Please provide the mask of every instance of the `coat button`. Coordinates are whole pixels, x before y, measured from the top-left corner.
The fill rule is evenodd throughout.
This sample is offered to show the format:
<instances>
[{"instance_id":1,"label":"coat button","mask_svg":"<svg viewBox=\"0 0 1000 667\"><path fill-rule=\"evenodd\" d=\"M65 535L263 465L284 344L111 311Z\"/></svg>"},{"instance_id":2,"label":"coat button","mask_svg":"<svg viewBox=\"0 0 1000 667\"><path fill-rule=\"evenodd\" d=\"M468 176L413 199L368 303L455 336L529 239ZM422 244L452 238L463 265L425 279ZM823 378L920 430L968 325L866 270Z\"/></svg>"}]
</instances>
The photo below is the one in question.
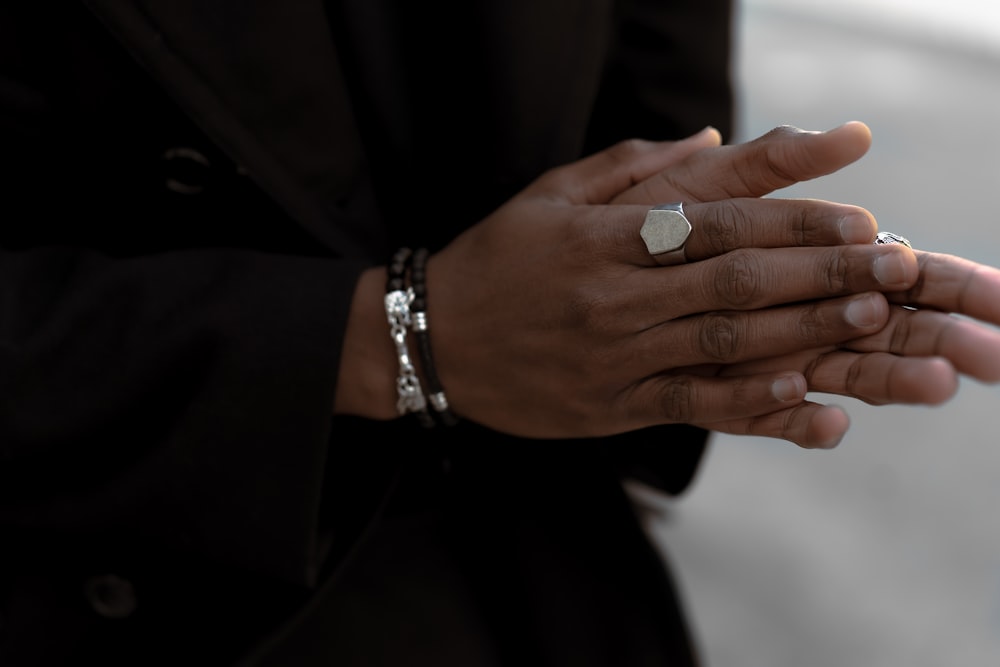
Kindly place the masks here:
<instances>
[{"instance_id":1,"label":"coat button","mask_svg":"<svg viewBox=\"0 0 1000 667\"><path fill-rule=\"evenodd\" d=\"M113 574L106 574L90 577L85 583L84 591L91 608L99 615L106 618L119 619L128 617L136 610L137 600L133 584L129 581Z\"/></svg>"},{"instance_id":2,"label":"coat button","mask_svg":"<svg viewBox=\"0 0 1000 667\"><path fill-rule=\"evenodd\" d=\"M198 150L188 147L176 147L167 149L162 156L165 166L165 179L164 184L167 189L173 192L186 195L198 194L204 191L211 177L211 163L207 157Z\"/></svg>"}]
</instances>

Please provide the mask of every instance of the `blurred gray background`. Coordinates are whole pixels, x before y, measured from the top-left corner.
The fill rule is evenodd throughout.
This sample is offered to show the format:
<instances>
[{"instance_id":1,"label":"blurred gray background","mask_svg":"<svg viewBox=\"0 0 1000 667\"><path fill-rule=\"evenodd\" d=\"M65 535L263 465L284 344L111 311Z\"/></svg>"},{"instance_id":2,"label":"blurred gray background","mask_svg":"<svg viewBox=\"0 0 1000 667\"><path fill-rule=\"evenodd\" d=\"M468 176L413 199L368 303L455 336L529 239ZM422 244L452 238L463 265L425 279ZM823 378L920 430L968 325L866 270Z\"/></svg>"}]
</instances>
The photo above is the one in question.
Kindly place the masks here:
<instances>
[{"instance_id":1,"label":"blurred gray background","mask_svg":"<svg viewBox=\"0 0 1000 667\"><path fill-rule=\"evenodd\" d=\"M716 435L693 487L679 499L646 498L665 511L652 519L651 529L676 571L708 667L980 667L1000 665L1000 404L1000 389L965 379L955 399L940 407L899 406L875 408L849 399L817 397L847 407L853 427L838 449L808 452L783 441ZM739 141L755 137L782 123L820 131L850 120L865 121L875 138L870 154L842 172L782 191L781 195L818 197L861 205L873 212L882 228L905 235L918 247L951 253L1000 267L1000 1L966 0L932 3L919 0L738 0L736 79L740 97Z\"/></svg>"}]
</instances>

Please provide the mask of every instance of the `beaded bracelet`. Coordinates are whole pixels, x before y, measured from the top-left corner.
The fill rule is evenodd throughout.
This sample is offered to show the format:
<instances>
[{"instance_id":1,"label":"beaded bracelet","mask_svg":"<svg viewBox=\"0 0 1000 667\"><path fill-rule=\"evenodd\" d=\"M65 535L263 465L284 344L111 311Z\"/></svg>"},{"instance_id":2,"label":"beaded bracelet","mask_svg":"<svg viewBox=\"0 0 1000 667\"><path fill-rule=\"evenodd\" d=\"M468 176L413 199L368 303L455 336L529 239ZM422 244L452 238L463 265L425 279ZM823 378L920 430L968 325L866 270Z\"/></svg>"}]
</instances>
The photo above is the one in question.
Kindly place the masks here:
<instances>
[{"instance_id":1,"label":"beaded bracelet","mask_svg":"<svg viewBox=\"0 0 1000 667\"><path fill-rule=\"evenodd\" d=\"M399 365L399 375L397 379L397 409L400 415L415 413L422 426L434 426L433 420L426 408L426 403L415 368L410 359L407 343L407 331L412 322L410 306L414 296L412 289L407 289L405 285L406 269L411 257L411 249L401 248L393 257L389 265L384 305L390 329L390 335L395 346Z\"/></svg>"},{"instance_id":2,"label":"beaded bracelet","mask_svg":"<svg viewBox=\"0 0 1000 667\"><path fill-rule=\"evenodd\" d=\"M411 303L411 314L412 330L417 340L421 363L426 377L429 393L427 397L442 424L449 427L458 421L450 408L437 373L429 335L426 308L426 264L428 253L427 248L419 248L412 254L410 278L413 299Z\"/></svg>"}]
</instances>

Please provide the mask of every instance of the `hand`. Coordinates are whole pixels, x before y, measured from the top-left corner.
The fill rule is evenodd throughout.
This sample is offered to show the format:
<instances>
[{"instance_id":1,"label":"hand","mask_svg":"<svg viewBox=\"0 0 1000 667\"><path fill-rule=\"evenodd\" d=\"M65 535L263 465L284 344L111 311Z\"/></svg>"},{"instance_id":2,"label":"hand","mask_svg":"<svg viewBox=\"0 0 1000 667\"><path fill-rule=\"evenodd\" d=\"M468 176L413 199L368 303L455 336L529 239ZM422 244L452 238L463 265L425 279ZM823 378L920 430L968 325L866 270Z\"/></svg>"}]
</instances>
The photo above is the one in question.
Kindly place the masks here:
<instances>
[{"instance_id":1,"label":"hand","mask_svg":"<svg viewBox=\"0 0 1000 667\"><path fill-rule=\"evenodd\" d=\"M715 369L703 368L704 373L718 372L725 376L744 374L754 375L776 369L795 369L804 375L811 391L848 396L876 405L891 403L939 404L951 398L957 390L960 374L985 383L1000 382L1000 302L1000 270L961 258L917 250L920 278L912 290L888 295L893 304L887 326L878 332L843 344ZM839 443L850 423L844 411L807 401L793 407L754 419L732 420L701 426L730 433L781 434L806 447L831 447Z\"/></svg>"},{"instance_id":2,"label":"hand","mask_svg":"<svg viewBox=\"0 0 1000 667\"><path fill-rule=\"evenodd\" d=\"M674 145L632 141L545 174L516 197L432 257L428 268L429 320L441 378L456 413L501 431L531 437L599 436L662 423L722 424L772 414L804 401L807 379L797 370L768 368L758 374L708 375L685 371L707 365L725 366L821 348L877 333L889 320L889 305L881 293L911 290L919 277L915 254L901 246L873 246L875 219L861 208L814 200L760 199L770 190L837 170L864 154L870 136L862 124L850 124L826 134L779 130L742 146L720 147L711 130ZM694 229L688 247L691 263L673 267L656 266L638 235L649 204L683 198ZM786 437L781 429L767 435Z\"/></svg>"},{"instance_id":3,"label":"hand","mask_svg":"<svg viewBox=\"0 0 1000 667\"><path fill-rule=\"evenodd\" d=\"M792 369L805 375L810 391L855 397L870 404L904 403L939 404L954 396L960 375L990 383L1000 381L1000 335L993 325L1000 325L1000 270L949 255L915 251L921 274L915 286L906 292L887 295L893 303L907 306L891 308L888 326L877 333L842 345L802 351L742 364L684 369L684 372L730 377ZM712 151L685 157L686 183L678 179L678 165L649 159L640 181L615 197L613 201L641 201L652 203L675 199L694 201L728 196L763 195L790 184L790 177L752 168L754 160L746 160L748 168L731 181L710 179ZM807 447L832 447L842 439L850 422L843 410L808 401L768 415L699 425L719 431L781 437ZM735 206L727 224L689 245L689 258L717 255L727 247L762 245L748 235L756 228L740 216L749 210ZM862 153L868 144L867 127L851 122L833 132L816 135L814 140L831 142L830 151L809 154L827 158L841 148L840 157L803 166L800 173L824 174L840 160ZM791 128L780 128L747 145L771 154L793 149L795 143L773 140L783 135L792 139L801 132ZM700 248L697 244L715 238L728 239L717 247ZM647 145L651 155L657 156L656 145ZM840 141L831 141L839 133Z\"/></svg>"}]
</instances>

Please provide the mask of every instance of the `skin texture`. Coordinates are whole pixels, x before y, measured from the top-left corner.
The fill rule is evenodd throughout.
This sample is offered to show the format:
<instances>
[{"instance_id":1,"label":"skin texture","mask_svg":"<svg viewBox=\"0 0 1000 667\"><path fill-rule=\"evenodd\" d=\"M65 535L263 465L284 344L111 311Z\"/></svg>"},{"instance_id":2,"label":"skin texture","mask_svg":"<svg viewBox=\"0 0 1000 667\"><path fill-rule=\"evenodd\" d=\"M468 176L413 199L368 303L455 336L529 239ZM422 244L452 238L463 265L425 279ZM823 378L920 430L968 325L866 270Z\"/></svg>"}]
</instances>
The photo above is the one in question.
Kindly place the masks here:
<instances>
[{"instance_id":1,"label":"skin texture","mask_svg":"<svg viewBox=\"0 0 1000 667\"><path fill-rule=\"evenodd\" d=\"M953 396L961 373L989 382L1000 381L1000 336L980 322L1000 324L1000 271L955 257L912 250L901 245L871 245L878 224L865 209L827 201L765 198L778 188L835 172L862 157L872 142L868 127L855 121L823 133L782 127L746 144L721 147L718 133L710 128L679 142L628 141L549 172L431 258L428 267L428 314L439 374L455 413L503 432L537 438L601 436L663 423L690 423L721 432L782 438L805 447L833 447L850 426L848 416L840 409L806 400L808 391L847 395L872 403L939 403ZM363 274L356 292L339 384L353 389L338 395L335 412L394 419L396 362L382 309L385 269L379 267ZM681 200L694 229L687 245L688 264L661 268L648 254L638 232L650 205Z\"/></svg>"}]
</instances>

